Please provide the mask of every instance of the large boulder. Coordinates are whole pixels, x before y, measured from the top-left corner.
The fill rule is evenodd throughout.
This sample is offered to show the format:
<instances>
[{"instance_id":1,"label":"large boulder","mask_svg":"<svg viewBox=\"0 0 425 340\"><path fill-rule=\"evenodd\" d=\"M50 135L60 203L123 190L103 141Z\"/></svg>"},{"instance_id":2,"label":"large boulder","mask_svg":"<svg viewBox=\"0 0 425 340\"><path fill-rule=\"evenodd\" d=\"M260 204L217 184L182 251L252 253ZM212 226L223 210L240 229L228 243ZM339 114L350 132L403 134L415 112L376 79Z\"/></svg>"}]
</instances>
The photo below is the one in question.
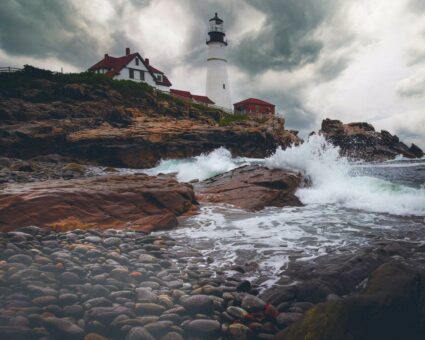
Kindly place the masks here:
<instances>
[{"instance_id":1,"label":"large boulder","mask_svg":"<svg viewBox=\"0 0 425 340\"><path fill-rule=\"evenodd\" d=\"M331 340L350 339L354 340L397 339L425 339L425 280L424 271L409 267L399 262L394 261L384 264L374 271L363 294L356 295L343 299L320 304L308 311L303 319L277 335L276 339L300 340L304 339L319 340Z\"/></svg>"},{"instance_id":2,"label":"large boulder","mask_svg":"<svg viewBox=\"0 0 425 340\"><path fill-rule=\"evenodd\" d=\"M131 176L112 176L96 177L74 180L62 180L23 184L10 184L5 186L0 194L0 226L5 230L34 225L41 227L50 227L62 230L93 227L108 228L106 227L124 228L128 227L138 230L149 231L160 228L169 228L177 225L177 217L189 211L197 205L192 186L188 184L182 184L167 176L155 177L140 174Z\"/></svg>"},{"instance_id":3,"label":"large boulder","mask_svg":"<svg viewBox=\"0 0 425 340\"><path fill-rule=\"evenodd\" d=\"M378 133L371 124L360 122L345 124L338 120L326 119L322 121L322 126L319 132L329 141L340 148L342 155L357 159L361 159L369 161L378 161L392 159L399 155L409 158L419 158L423 156L422 150L417 146L413 144L410 148L399 140L397 136L393 135L387 131L383 130Z\"/></svg>"},{"instance_id":4,"label":"large boulder","mask_svg":"<svg viewBox=\"0 0 425 340\"><path fill-rule=\"evenodd\" d=\"M262 209L269 206L279 207L290 206L301 206L302 204L295 194L296 191L304 182L302 175L293 171L277 169L270 169L258 166L244 166L204 181L197 186L197 190L200 200L204 202L229 204L239 208L253 211Z\"/></svg>"}]
</instances>

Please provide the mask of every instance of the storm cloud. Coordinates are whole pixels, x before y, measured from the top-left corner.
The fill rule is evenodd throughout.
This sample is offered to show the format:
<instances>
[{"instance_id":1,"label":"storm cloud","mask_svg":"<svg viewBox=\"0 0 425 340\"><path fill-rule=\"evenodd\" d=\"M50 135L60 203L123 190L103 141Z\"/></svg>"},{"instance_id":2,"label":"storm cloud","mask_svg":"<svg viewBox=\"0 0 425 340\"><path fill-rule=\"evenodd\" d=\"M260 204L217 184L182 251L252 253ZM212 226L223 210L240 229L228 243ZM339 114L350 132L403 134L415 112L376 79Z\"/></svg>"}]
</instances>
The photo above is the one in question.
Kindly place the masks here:
<instances>
[{"instance_id":1,"label":"storm cloud","mask_svg":"<svg viewBox=\"0 0 425 340\"><path fill-rule=\"evenodd\" d=\"M21 66L26 63L54 69L64 67L65 71L82 71L98 61L104 54L123 55L125 46L140 52L172 79L173 86L201 94L205 92L207 20L217 11L224 21L228 40L229 73L233 102L250 97L257 97L275 103L279 113L285 117L287 127L301 130L305 134L320 127L321 119L328 117L349 121L366 120L378 128L400 133L425 148L423 120L425 103L425 3L421 0L356 0L145 0L3 0L0 15L0 66Z\"/></svg>"}]
</instances>

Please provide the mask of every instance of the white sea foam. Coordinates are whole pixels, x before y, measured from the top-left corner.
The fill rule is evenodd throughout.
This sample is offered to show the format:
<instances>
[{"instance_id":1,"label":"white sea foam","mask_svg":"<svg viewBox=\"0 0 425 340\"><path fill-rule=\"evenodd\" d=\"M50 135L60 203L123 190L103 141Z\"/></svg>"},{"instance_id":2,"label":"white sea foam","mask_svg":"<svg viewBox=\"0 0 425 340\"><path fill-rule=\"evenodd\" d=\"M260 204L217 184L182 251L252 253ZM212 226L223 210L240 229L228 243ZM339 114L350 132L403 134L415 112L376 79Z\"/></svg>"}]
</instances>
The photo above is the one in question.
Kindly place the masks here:
<instances>
[{"instance_id":1,"label":"white sea foam","mask_svg":"<svg viewBox=\"0 0 425 340\"><path fill-rule=\"evenodd\" d=\"M339 149L329 144L322 136L314 135L307 142L297 147L292 147L285 150L278 149L275 154L265 161L266 166L273 168L288 168L301 170L312 179L312 187L298 190L297 194L304 204L333 204L355 209L401 215L408 215L425 216L425 190L421 188L414 188L367 176L353 176L353 170L355 170L345 158L339 156Z\"/></svg>"},{"instance_id":2,"label":"white sea foam","mask_svg":"<svg viewBox=\"0 0 425 340\"><path fill-rule=\"evenodd\" d=\"M182 182L189 182L193 180L203 180L219 174L224 173L240 166L251 162L252 161L256 161L255 159L241 158L232 158L231 152L222 147L221 147L208 154L204 154L190 159L182 160L162 160L157 167L145 171L147 174L154 175L161 173L177 173L177 179Z\"/></svg>"}]
</instances>

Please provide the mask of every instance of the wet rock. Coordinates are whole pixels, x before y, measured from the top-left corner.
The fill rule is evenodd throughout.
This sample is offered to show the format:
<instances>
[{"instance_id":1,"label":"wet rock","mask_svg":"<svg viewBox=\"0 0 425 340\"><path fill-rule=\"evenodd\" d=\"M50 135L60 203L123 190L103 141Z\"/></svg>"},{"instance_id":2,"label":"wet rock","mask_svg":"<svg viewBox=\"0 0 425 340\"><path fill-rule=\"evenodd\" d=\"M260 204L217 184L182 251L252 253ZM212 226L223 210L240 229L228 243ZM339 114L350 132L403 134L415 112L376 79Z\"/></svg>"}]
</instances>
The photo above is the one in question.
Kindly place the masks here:
<instances>
[{"instance_id":1,"label":"wet rock","mask_svg":"<svg viewBox=\"0 0 425 340\"><path fill-rule=\"evenodd\" d=\"M237 319L244 319L247 314L248 314L247 311L241 308L233 306L229 306L226 310L227 313L233 317Z\"/></svg>"},{"instance_id":2,"label":"wet rock","mask_svg":"<svg viewBox=\"0 0 425 340\"><path fill-rule=\"evenodd\" d=\"M9 259L8 257L8 262L13 263L21 263L26 265L29 266L33 261L32 257L27 255L22 254L18 254L13 256L12 255Z\"/></svg>"},{"instance_id":3,"label":"wet rock","mask_svg":"<svg viewBox=\"0 0 425 340\"><path fill-rule=\"evenodd\" d=\"M0 221L4 228L12 228L34 224L45 227L53 227L57 230L70 230L97 226L123 228L130 225L134 229L148 232L160 228L166 229L177 225L177 217L195 207L197 203L194 194L192 186L177 181L169 177L153 177L140 174L132 176L106 176L77 179L26 184L10 184L3 188L0 194ZM99 239L95 236L89 236L87 241L99 244ZM108 239L111 243L117 244L115 239ZM26 264L30 260L25 257ZM114 214L109 213L114 210Z\"/></svg>"},{"instance_id":4,"label":"wet rock","mask_svg":"<svg viewBox=\"0 0 425 340\"><path fill-rule=\"evenodd\" d=\"M162 306L154 303L137 303L135 306L135 310L137 314L142 315L158 315L162 314L165 310L165 307Z\"/></svg>"},{"instance_id":5,"label":"wet rock","mask_svg":"<svg viewBox=\"0 0 425 340\"><path fill-rule=\"evenodd\" d=\"M252 333L250 329L246 326L242 324L238 323L233 323L235 324L231 324L228 328L228 333L231 335L232 339L238 340L242 340L249 339L252 335Z\"/></svg>"},{"instance_id":6,"label":"wet rock","mask_svg":"<svg viewBox=\"0 0 425 340\"><path fill-rule=\"evenodd\" d=\"M241 307L247 311L250 312L254 312L263 311L266 306L266 304L264 301L257 297L252 295L246 294L243 298L242 300Z\"/></svg>"},{"instance_id":7,"label":"wet rock","mask_svg":"<svg viewBox=\"0 0 425 340\"><path fill-rule=\"evenodd\" d=\"M145 328L141 327L133 327L128 333L125 339L126 340L155 340L155 339Z\"/></svg>"},{"instance_id":8,"label":"wet rock","mask_svg":"<svg viewBox=\"0 0 425 340\"><path fill-rule=\"evenodd\" d=\"M221 332L221 326L219 322L215 320L207 319L198 319L189 322L185 328L187 336L198 336L202 338L208 338L212 337L219 336Z\"/></svg>"},{"instance_id":9,"label":"wet rock","mask_svg":"<svg viewBox=\"0 0 425 340\"><path fill-rule=\"evenodd\" d=\"M210 296L199 294L201 295L194 295L187 298L183 301L183 305L189 313L195 314L198 313L203 313L208 314L212 312L213 310L214 305L213 301L208 297Z\"/></svg>"},{"instance_id":10,"label":"wet rock","mask_svg":"<svg viewBox=\"0 0 425 340\"><path fill-rule=\"evenodd\" d=\"M161 336L161 340L184 340L183 336L176 332L170 332L168 333L162 337Z\"/></svg>"},{"instance_id":11,"label":"wet rock","mask_svg":"<svg viewBox=\"0 0 425 340\"><path fill-rule=\"evenodd\" d=\"M288 206L301 206L302 204L295 194L295 191L303 184L303 179L301 175L292 171L279 169L269 169L257 166L244 166L221 175L216 176L203 182L197 186L200 200L204 202L230 204L240 208L254 211L263 209L268 206L275 206L279 207Z\"/></svg>"},{"instance_id":12,"label":"wet rock","mask_svg":"<svg viewBox=\"0 0 425 340\"><path fill-rule=\"evenodd\" d=\"M43 320L43 324L47 331L54 336L59 338L66 339L83 339L84 335L84 330L79 327L75 324L65 319L56 318L50 317L52 318L47 318Z\"/></svg>"}]
</instances>

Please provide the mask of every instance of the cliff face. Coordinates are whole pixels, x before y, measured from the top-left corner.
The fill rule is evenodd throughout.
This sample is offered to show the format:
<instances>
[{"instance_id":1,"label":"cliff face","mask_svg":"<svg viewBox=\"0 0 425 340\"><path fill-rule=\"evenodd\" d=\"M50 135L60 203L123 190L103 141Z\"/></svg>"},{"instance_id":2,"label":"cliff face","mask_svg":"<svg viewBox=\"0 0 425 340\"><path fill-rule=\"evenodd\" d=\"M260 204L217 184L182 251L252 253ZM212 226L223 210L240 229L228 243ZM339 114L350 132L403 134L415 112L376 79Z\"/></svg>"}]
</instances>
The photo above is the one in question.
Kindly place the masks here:
<instances>
[{"instance_id":1,"label":"cliff face","mask_svg":"<svg viewBox=\"0 0 425 340\"><path fill-rule=\"evenodd\" d=\"M2 75L0 90L0 156L13 157L26 159L47 154L57 154L95 162L105 165L142 168L154 166L161 158L177 158L193 156L223 146L229 149L236 156L265 157L274 151L279 144L284 147L299 142L298 136L284 129L284 120L279 118L233 119L219 110L188 103L165 94L155 92L142 84L106 80L96 75L88 75L80 76L18 73L18 74Z\"/></svg>"},{"instance_id":2,"label":"cliff face","mask_svg":"<svg viewBox=\"0 0 425 340\"><path fill-rule=\"evenodd\" d=\"M369 161L392 159L399 155L409 158L419 158L424 155L423 151L417 146L413 144L409 147L398 139L397 135L392 135L387 131L383 130L379 132L371 125L364 122L344 124L338 120L324 119L319 133L323 134L331 143L341 148L341 153L345 156L357 159L361 159Z\"/></svg>"}]
</instances>

